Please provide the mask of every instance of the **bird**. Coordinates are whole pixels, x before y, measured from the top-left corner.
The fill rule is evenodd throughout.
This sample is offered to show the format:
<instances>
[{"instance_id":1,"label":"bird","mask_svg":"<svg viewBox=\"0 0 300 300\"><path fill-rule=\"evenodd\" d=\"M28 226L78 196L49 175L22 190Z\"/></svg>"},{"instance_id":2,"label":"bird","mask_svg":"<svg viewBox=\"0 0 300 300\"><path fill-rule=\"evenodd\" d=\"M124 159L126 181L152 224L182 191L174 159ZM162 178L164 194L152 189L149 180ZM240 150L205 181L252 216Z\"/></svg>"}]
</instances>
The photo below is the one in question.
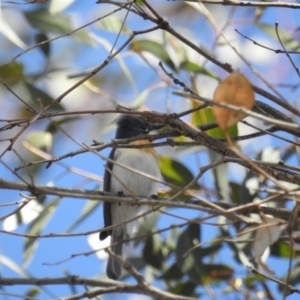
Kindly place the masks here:
<instances>
[{"instance_id":1,"label":"bird","mask_svg":"<svg viewBox=\"0 0 300 300\"><path fill-rule=\"evenodd\" d=\"M107 161L104 174L103 187L103 191L110 192L120 195L128 195L133 194L137 196L152 197L157 197L159 182L124 168L120 165L124 165L141 173L145 173L159 180L161 179L161 175L159 165L159 157L154 147L147 147L145 148L113 148L110 153L109 157L110 161ZM120 116L117 122L116 139L123 139L135 137L142 134L147 134L164 126L161 124L151 123L137 116L125 114ZM103 208L104 228L113 225L125 222L137 216L141 211L141 207L118 202L110 202L104 201ZM113 229L105 231L101 231L99 237L101 241L111 235L111 251L115 254L122 257L123 246L122 242L126 236L131 234L132 228L132 223L127 223ZM117 280L121 277L122 271L121 265L110 256L107 263L106 273L109 279ZM138 140L130 143L131 145L150 144L149 140ZM116 161L119 165L115 164L111 161Z\"/></svg>"}]
</instances>

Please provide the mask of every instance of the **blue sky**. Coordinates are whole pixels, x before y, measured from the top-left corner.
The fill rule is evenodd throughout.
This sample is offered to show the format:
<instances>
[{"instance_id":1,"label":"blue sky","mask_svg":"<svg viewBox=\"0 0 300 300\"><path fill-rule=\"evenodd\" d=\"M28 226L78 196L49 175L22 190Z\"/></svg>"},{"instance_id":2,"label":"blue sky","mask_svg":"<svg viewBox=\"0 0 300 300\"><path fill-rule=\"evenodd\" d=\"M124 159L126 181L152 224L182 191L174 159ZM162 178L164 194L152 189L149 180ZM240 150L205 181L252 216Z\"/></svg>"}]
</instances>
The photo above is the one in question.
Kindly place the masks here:
<instances>
[{"instance_id":1,"label":"blue sky","mask_svg":"<svg viewBox=\"0 0 300 300\"><path fill-rule=\"evenodd\" d=\"M121 63L113 60L106 68L102 70L90 84L79 87L63 99L62 104L67 111L111 109L116 102L130 107L146 88L152 87L153 91L144 99L142 109L151 109L163 112L179 112L191 107L189 102L171 94L174 88L161 83L164 76L157 65L158 59L149 54L145 54L152 69L137 55L126 49L121 54ZM221 29L230 16L231 20L224 33L236 49L243 54L262 78L272 83L295 83L299 80L285 55L280 55L254 45L237 34L235 29L263 44L276 49L281 47L277 42L252 22L255 8L236 8L233 13L230 7L207 5L207 9L217 22L217 26ZM60 95L81 78L67 79L68 76L88 71L102 63L108 55L104 42L112 44L116 38L116 33L108 33L96 24L87 29L93 40L92 45L83 45L67 37L52 43L49 67L59 69L35 81L36 85L54 98ZM23 267L31 276L42 277L59 277L69 274L85 277L103 276L106 260L100 260L94 255L76 257L63 263L50 266L44 263L54 263L67 258L74 254L92 250L86 236L61 238L41 238L30 263ZM222 39L221 38L215 51L214 46L217 28L209 23L204 15L195 9L187 8L178 11L181 2L163 1L153 1L153 6L180 32L198 44L209 49L222 61L228 63L248 76L253 83L264 88L265 84L246 65ZM50 184L61 187L92 189L101 188L104 161L92 153L87 153L63 160L63 165L54 164L48 169L41 168L34 176L35 183L41 185ZM79 143L91 144L93 140L109 142L114 136L114 115L104 116L86 114L72 122L61 125ZM65 198L60 200L42 233L62 233L76 221L86 204L86 200ZM74 28L82 25L114 9L108 5L95 5L95 1L76 1L62 13L72 18ZM11 18L22 15L22 10L34 10L38 5L22 5L2 4L2 14L8 17L7 21L16 31L28 46L34 45L33 35L37 30L28 27L23 18ZM300 26L300 19L297 10L281 9L266 10L260 22L272 25L277 21L281 28L289 32ZM7 257L21 267L24 263L24 238L1 233L0 244L0 255ZM185 164L196 175L200 165L208 163L208 154L202 149L192 154L164 147L157 150L162 155L170 155ZM30 76L43 71L47 61L39 50L35 49L21 56L17 61L24 65L25 74ZM6 89L0 89L1 107L0 118L14 118L20 114L20 104ZM256 139L254 143L242 143L244 152L252 157L268 146L284 149L285 144L271 137ZM79 145L59 131L53 137L52 154L58 156L78 149ZM51 120L45 120L34 123L17 141L14 147L18 153L30 161L29 152L24 143L32 131L44 131ZM88 218L76 228L75 233L99 229L103 226L101 207L99 205ZM22 51L2 34L0 40L3 50L0 50L0 65L6 62ZM206 97L212 97L212 92L219 82L206 76L198 76L195 82L200 94ZM222 79L227 75L224 71L208 62L190 49L184 47L187 57L214 72ZM71 294L70 288L63 286L54 287L48 286L38 298L45 299ZM276 276L280 277L287 271L288 261L269 258L268 263L271 268L275 267ZM18 201L23 197L19 192L0 190L0 204ZM135 16L130 15L125 25L134 30L152 26ZM279 92L291 103L297 104L299 92L287 89L279 88ZM7 152L2 159L12 168L23 165L13 152ZM214 226L202 226L203 241L209 241L218 231ZM99 180L65 171L69 166L99 176ZM21 276L5 265L1 261L0 272L3 277L12 277ZM227 245L218 260L237 266L233 260ZM241 182L240 169L232 165L229 169L230 180ZM17 178L4 166L0 164L0 171L4 180L13 181ZM160 228L180 221L173 218L163 216L159 223ZM167 43L166 48L176 63L181 44L177 43L178 53ZM7 287L3 291L23 294L29 287ZM200 182L211 188L213 188L212 177L208 172ZM149 39L160 41L165 37L162 33L155 32L147 35ZM11 212L16 206L2 206L1 216ZM25 234L29 225L20 225L14 231ZM189 82L189 75L181 71L178 75L181 80ZM13 88L21 95L27 95L22 87L17 85ZM242 277L247 272L246 268L238 266L238 274ZM18 128L3 133L6 138L17 132ZM190 218L199 216L198 212L185 212ZM121 35L117 47L126 39L127 35ZM119 299L117 295L109 295L103 299ZM1 153L8 143L2 142ZM101 153L107 156L110 149L106 149ZM299 57L293 56L295 63L299 63ZM271 284L272 290L276 294L276 286ZM294 157L289 163L298 164ZM54 201L54 197L48 197L47 202ZM84 288L78 287L77 292L82 292ZM287 299L297 299L293 294ZM131 300L136 296L124 296ZM24 173L20 173L25 178L30 178ZM265 100L262 96L256 96L260 100ZM183 211L173 210L179 214ZM188 116L183 120L190 121ZM254 124L262 125L261 121ZM119 18L125 14L118 14Z\"/></svg>"}]
</instances>

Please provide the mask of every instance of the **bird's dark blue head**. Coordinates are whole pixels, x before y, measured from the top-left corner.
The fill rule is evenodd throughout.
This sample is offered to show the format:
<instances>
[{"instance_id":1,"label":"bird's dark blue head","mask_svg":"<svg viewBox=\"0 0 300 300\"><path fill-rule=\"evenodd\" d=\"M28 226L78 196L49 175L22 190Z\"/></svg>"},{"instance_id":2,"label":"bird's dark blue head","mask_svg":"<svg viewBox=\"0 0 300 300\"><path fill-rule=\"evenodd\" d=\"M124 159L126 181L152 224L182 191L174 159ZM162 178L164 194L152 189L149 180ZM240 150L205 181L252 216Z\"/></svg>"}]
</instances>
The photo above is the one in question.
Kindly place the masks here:
<instances>
[{"instance_id":1,"label":"bird's dark blue head","mask_svg":"<svg viewBox=\"0 0 300 300\"><path fill-rule=\"evenodd\" d=\"M139 117L131 115L121 115L121 116L118 120L117 124L116 139L121 139L134 137L143 134L147 134L151 131L163 127L163 126L164 125L147 122L143 119Z\"/></svg>"}]
</instances>

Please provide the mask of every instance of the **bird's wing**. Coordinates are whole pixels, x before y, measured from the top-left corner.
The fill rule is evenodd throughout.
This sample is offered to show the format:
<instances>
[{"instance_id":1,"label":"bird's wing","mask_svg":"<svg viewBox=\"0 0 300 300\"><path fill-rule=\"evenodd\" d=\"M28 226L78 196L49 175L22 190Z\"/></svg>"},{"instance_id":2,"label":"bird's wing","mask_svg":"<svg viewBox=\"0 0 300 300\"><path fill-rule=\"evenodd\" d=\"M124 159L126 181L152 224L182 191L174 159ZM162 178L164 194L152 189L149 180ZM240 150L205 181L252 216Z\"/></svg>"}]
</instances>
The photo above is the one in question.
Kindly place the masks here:
<instances>
[{"instance_id":1,"label":"bird's wing","mask_svg":"<svg viewBox=\"0 0 300 300\"><path fill-rule=\"evenodd\" d=\"M113 166L113 163L107 160L104 175L103 191L105 192L109 192L110 191L110 187L111 175L107 170L107 169L112 170ZM110 226L112 225L111 212L111 203L104 200L103 209L104 227ZM104 231L100 233L100 240L104 239L108 236L112 234L112 231ZM116 149L115 148L110 152L109 159L113 160L114 158L114 154Z\"/></svg>"}]
</instances>

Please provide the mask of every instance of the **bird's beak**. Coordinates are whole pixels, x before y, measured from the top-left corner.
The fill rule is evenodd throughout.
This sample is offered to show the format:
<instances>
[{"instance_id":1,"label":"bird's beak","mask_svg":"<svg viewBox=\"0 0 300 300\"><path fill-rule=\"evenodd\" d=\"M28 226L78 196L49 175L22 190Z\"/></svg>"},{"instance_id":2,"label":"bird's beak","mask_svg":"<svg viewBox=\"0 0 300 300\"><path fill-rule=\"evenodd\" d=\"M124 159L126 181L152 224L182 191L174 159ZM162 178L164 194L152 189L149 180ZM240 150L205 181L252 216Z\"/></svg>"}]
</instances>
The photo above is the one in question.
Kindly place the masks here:
<instances>
[{"instance_id":1,"label":"bird's beak","mask_svg":"<svg viewBox=\"0 0 300 300\"><path fill-rule=\"evenodd\" d=\"M150 131L157 130L165 126L163 125L165 124L152 123L148 124L150 125Z\"/></svg>"}]
</instances>

